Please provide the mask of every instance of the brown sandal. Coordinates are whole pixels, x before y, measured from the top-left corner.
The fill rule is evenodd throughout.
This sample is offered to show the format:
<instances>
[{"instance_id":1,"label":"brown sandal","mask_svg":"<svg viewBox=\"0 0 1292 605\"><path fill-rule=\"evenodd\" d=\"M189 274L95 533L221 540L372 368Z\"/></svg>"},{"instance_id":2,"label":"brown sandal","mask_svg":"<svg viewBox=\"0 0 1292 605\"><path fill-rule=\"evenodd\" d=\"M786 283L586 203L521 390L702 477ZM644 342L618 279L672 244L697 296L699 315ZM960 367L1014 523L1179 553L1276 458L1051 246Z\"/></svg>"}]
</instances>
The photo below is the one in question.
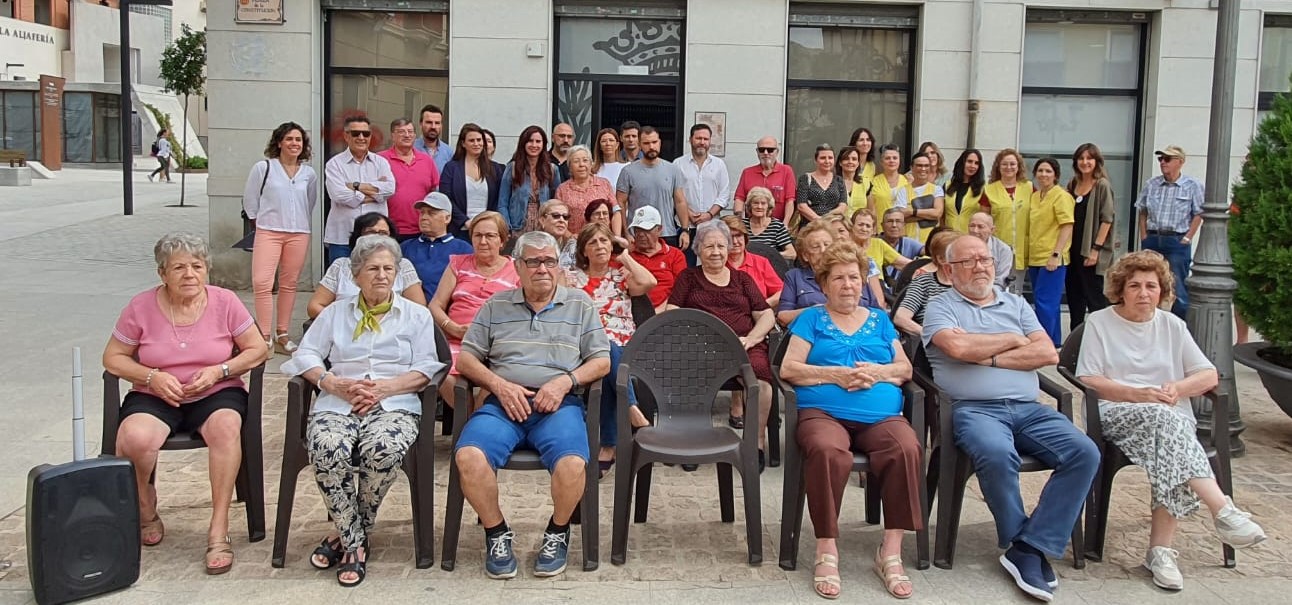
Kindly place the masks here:
<instances>
[{"instance_id":1,"label":"brown sandal","mask_svg":"<svg viewBox=\"0 0 1292 605\"><path fill-rule=\"evenodd\" d=\"M159 515L155 513L153 519L149 521L142 521L140 527L140 539L143 546L151 547L159 544L164 540L165 530ZM150 540L149 537L156 537Z\"/></svg>"},{"instance_id":2,"label":"brown sandal","mask_svg":"<svg viewBox=\"0 0 1292 605\"><path fill-rule=\"evenodd\" d=\"M234 562L234 553L231 547L231 542L226 535L222 540L218 540L208 543L205 555L205 570L208 575L218 575L228 572L231 568ZM227 556L227 563L221 566L213 566L214 562Z\"/></svg>"},{"instance_id":3,"label":"brown sandal","mask_svg":"<svg viewBox=\"0 0 1292 605\"><path fill-rule=\"evenodd\" d=\"M897 599L909 599L913 594L914 585L907 575L887 571L894 567L902 567L900 554L881 558L879 549L877 549L873 571L883 581L886 591L893 597ZM911 587L911 591L903 595L896 592L897 586L905 582Z\"/></svg>"},{"instance_id":4,"label":"brown sandal","mask_svg":"<svg viewBox=\"0 0 1292 605\"><path fill-rule=\"evenodd\" d=\"M833 600L838 598L841 593L841 577L836 573L822 576L814 576L813 581L813 588L817 595L823 598ZM825 553L820 553L817 558L814 567L823 566L834 568L837 572L838 566L838 559L836 555ZM823 584L833 587L837 590L834 594L824 593L820 585Z\"/></svg>"}]
</instances>

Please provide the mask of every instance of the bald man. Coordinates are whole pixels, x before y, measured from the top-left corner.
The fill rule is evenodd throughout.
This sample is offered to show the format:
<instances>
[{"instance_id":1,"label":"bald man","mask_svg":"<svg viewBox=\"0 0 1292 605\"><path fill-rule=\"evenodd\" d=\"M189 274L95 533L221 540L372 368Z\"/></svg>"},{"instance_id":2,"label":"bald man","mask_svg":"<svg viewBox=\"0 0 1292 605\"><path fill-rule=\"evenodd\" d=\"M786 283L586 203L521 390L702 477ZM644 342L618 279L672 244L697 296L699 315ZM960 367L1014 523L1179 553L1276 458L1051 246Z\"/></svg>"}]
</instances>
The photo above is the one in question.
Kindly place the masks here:
<instances>
[{"instance_id":1,"label":"bald man","mask_svg":"<svg viewBox=\"0 0 1292 605\"><path fill-rule=\"evenodd\" d=\"M994 283L1001 288L1007 289L1013 281L1013 275L1014 254L1011 248L1002 240L994 236L995 228L993 217L989 213L983 212L978 212L971 216L969 227L969 234L985 242L994 260L996 269Z\"/></svg>"},{"instance_id":2,"label":"bald man","mask_svg":"<svg viewBox=\"0 0 1292 605\"><path fill-rule=\"evenodd\" d=\"M765 136L758 141L755 147L758 163L743 170L740 177L734 198L733 210L737 216L745 217L745 197L753 187L765 187L771 191L774 199L773 216L778 219L785 220L788 206L796 199L796 178L792 167L779 161L779 143L775 137Z\"/></svg>"},{"instance_id":3,"label":"bald man","mask_svg":"<svg viewBox=\"0 0 1292 605\"><path fill-rule=\"evenodd\" d=\"M551 159L558 167L562 182L569 180L568 151L574 143L575 131L569 123L557 123L552 130L552 142L550 151Z\"/></svg>"}]
</instances>

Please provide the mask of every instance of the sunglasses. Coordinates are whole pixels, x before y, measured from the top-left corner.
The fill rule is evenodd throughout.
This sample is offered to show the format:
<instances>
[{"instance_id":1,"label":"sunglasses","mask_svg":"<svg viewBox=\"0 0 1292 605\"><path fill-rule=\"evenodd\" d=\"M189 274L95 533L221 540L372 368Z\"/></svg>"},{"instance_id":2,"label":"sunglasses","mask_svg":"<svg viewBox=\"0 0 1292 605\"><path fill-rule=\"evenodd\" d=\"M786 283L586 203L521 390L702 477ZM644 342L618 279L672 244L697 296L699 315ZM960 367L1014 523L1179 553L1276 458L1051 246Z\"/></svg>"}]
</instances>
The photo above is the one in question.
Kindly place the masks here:
<instances>
[{"instance_id":1,"label":"sunglasses","mask_svg":"<svg viewBox=\"0 0 1292 605\"><path fill-rule=\"evenodd\" d=\"M768 153L766 154L774 153L778 151L778 147L757 147L757 152L762 153Z\"/></svg>"},{"instance_id":2,"label":"sunglasses","mask_svg":"<svg viewBox=\"0 0 1292 605\"><path fill-rule=\"evenodd\" d=\"M1168 163L1179 158L1172 156L1158 155L1157 159L1159 163Z\"/></svg>"},{"instance_id":3,"label":"sunglasses","mask_svg":"<svg viewBox=\"0 0 1292 605\"><path fill-rule=\"evenodd\" d=\"M559 220L564 220L568 221L572 215L568 213L548 213L547 216L552 219Z\"/></svg>"},{"instance_id":4,"label":"sunglasses","mask_svg":"<svg viewBox=\"0 0 1292 605\"><path fill-rule=\"evenodd\" d=\"M371 136L371 131L367 130L350 130L346 132L352 137L359 138L367 138Z\"/></svg>"}]
</instances>

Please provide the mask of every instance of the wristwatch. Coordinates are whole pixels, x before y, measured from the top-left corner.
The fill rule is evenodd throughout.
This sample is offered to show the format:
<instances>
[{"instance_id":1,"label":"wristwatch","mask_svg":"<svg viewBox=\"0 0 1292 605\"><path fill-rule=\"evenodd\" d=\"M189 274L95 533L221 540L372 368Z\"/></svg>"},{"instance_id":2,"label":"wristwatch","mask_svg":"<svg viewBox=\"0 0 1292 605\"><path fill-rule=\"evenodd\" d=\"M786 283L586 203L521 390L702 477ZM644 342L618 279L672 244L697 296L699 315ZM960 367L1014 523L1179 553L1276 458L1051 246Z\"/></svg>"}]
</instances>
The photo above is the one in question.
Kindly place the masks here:
<instances>
[{"instance_id":1,"label":"wristwatch","mask_svg":"<svg viewBox=\"0 0 1292 605\"><path fill-rule=\"evenodd\" d=\"M1058 252L1052 252L1050 256L1056 258L1060 257L1060 253Z\"/></svg>"},{"instance_id":2,"label":"wristwatch","mask_svg":"<svg viewBox=\"0 0 1292 605\"><path fill-rule=\"evenodd\" d=\"M567 371L566 374L571 382L571 386L570 390L577 390L580 386L580 384L572 371Z\"/></svg>"},{"instance_id":3,"label":"wristwatch","mask_svg":"<svg viewBox=\"0 0 1292 605\"><path fill-rule=\"evenodd\" d=\"M358 191L359 188L361 184L359 181L357 181L350 183L351 190Z\"/></svg>"},{"instance_id":4,"label":"wristwatch","mask_svg":"<svg viewBox=\"0 0 1292 605\"><path fill-rule=\"evenodd\" d=\"M1180 240L1181 243L1187 244L1191 242L1191 238L1190 237L1186 235L1187 236L1183 236Z\"/></svg>"},{"instance_id":5,"label":"wristwatch","mask_svg":"<svg viewBox=\"0 0 1292 605\"><path fill-rule=\"evenodd\" d=\"M220 366L222 373L222 378L228 378L230 375L230 367L228 363L224 363Z\"/></svg>"}]
</instances>

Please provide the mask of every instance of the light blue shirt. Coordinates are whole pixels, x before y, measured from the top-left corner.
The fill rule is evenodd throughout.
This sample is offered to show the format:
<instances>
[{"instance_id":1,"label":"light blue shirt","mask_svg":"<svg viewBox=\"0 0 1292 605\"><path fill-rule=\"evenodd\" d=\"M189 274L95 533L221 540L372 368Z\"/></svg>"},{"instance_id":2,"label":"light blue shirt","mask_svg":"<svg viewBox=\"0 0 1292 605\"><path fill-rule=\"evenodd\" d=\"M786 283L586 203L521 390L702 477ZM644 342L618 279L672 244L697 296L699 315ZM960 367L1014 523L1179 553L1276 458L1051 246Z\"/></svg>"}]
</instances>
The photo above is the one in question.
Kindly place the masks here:
<instances>
[{"instance_id":1,"label":"light blue shirt","mask_svg":"<svg viewBox=\"0 0 1292 605\"><path fill-rule=\"evenodd\" d=\"M890 320L881 310L871 309L867 318L860 328L851 335L844 333L835 325L824 306L818 305L804 310L789 326L790 333L808 342L810 346L806 361L809 365L827 367L854 367L857 362L881 364L892 363L894 357L893 344L897 339L897 332ZM902 397L901 388L891 382L877 382L871 388L850 391L831 383L795 387L799 407L805 409L820 409L835 419L872 424L901 413Z\"/></svg>"},{"instance_id":2,"label":"light blue shirt","mask_svg":"<svg viewBox=\"0 0 1292 605\"><path fill-rule=\"evenodd\" d=\"M436 150L432 153L427 146L424 138L418 137L413 144L414 148L427 154L431 155L437 168L437 172L442 174L445 166L452 159L454 152L453 146L445 139L441 138L438 143Z\"/></svg>"},{"instance_id":3,"label":"light blue shirt","mask_svg":"<svg viewBox=\"0 0 1292 605\"><path fill-rule=\"evenodd\" d=\"M932 343L933 337L941 331L960 328L971 334L988 334L1011 333L1026 335L1043 330L1032 308L1022 297L997 289L994 301L983 306L971 302L953 288L934 297L925 308L923 327L923 340L936 382L955 401L970 400L974 401L997 400L1036 401L1039 393L1039 380L1035 371L1025 371L979 365L953 359Z\"/></svg>"}]
</instances>

